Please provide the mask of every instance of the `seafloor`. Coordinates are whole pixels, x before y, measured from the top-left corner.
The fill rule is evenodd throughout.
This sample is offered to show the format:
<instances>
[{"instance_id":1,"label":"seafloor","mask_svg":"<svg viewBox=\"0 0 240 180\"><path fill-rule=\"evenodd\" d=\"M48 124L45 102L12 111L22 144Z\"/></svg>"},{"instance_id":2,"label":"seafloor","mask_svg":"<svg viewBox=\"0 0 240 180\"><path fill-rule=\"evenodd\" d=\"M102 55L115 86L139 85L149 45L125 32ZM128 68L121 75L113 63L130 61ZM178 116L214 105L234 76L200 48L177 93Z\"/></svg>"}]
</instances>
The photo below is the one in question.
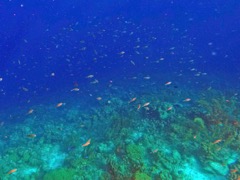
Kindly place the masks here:
<instances>
[{"instance_id":1,"label":"seafloor","mask_svg":"<svg viewBox=\"0 0 240 180\"><path fill-rule=\"evenodd\" d=\"M71 87L54 92L50 92L31 101L20 107L11 106L1 111L0 146L0 173L1 179L8 180L30 179L57 180L93 180L101 179L126 180L130 179L141 180L155 179L160 180L222 180L227 179L240 180L240 162L239 158L240 150L240 111L239 94L233 89L224 90L220 85L215 87L205 85L201 82L190 85L173 81L170 85L153 81L149 78L137 77L115 82L81 84L77 87ZM10 173L15 168L16 172Z\"/></svg>"}]
</instances>

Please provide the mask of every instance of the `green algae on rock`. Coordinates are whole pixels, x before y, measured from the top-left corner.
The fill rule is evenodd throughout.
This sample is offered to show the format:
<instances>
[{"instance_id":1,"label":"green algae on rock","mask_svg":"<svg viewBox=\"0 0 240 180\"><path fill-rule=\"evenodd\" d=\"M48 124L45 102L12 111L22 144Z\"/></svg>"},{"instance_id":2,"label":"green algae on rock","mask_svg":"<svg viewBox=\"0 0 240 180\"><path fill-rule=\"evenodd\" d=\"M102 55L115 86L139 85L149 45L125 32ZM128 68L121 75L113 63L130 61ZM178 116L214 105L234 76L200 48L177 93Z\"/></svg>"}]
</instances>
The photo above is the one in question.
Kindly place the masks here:
<instances>
[{"instance_id":1,"label":"green algae on rock","mask_svg":"<svg viewBox=\"0 0 240 180\"><path fill-rule=\"evenodd\" d=\"M135 163L139 163L143 161L144 155L144 150L142 146L133 144L131 144L127 146L126 149L128 158L129 158Z\"/></svg>"},{"instance_id":2,"label":"green algae on rock","mask_svg":"<svg viewBox=\"0 0 240 180\"><path fill-rule=\"evenodd\" d=\"M56 169L49 172L44 175L43 180L72 180L74 176L75 172L73 169L63 168L59 168L61 169Z\"/></svg>"},{"instance_id":3,"label":"green algae on rock","mask_svg":"<svg viewBox=\"0 0 240 180\"><path fill-rule=\"evenodd\" d=\"M151 180L152 178L148 175L145 173L137 171L135 174L134 179L135 180Z\"/></svg>"},{"instance_id":4,"label":"green algae on rock","mask_svg":"<svg viewBox=\"0 0 240 180\"><path fill-rule=\"evenodd\" d=\"M200 126L201 128L205 128L204 120L202 118L198 117L196 117L195 119L194 117L194 122Z\"/></svg>"}]
</instances>

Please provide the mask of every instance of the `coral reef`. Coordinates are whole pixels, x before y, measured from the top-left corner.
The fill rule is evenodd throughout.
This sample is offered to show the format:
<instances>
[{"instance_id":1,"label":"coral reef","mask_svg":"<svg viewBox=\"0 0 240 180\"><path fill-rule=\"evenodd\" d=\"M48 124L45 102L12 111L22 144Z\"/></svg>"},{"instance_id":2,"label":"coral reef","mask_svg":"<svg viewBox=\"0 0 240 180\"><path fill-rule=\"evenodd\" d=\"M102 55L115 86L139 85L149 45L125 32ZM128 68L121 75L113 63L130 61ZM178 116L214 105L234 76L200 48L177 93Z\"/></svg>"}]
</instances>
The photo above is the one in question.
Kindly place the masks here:
<instances>
[{"instance_id":1,"label":"coral reef","mask_svg":"<svg viewBox=\"0 0 240 180\"><path fill-rule=\"evenodd\" d=\"M127 93L109 97L106 101L102 100L96 104L90 106L88 111L81 107L65 107L61 109L46 106L34 107L39 110L37 115L30 114L26 117L24 122L11 127L6 126L0 133L1 137L1 156L0 163L5 165L0 167L0 176L6 179L65 179L133 179L139 180L144 179L170 180L175 179L209 179L213 178L234 180L238 178L240 169L239 161L240 151L240 141L239 110L240 106L235 97L227 98L221 94L213 91L197 96L195 102L184 102L178 97L183 94L188 97L190 96L181 92L175 92L171 90L166 90L160 95L156 89L153 93L138 94L136 101L129 103L132 96ZM13 168L18 168L17 172L10 175L6 174ZM151 103L145 107L138 108L138 104L143 104L147 102ZM87 146L81 146L90 138L92 142ZM167 96L169 92L176 96L176 100ZM29 137L28 134L36 133L36 137Z\"/></svg>"}]
</instances>

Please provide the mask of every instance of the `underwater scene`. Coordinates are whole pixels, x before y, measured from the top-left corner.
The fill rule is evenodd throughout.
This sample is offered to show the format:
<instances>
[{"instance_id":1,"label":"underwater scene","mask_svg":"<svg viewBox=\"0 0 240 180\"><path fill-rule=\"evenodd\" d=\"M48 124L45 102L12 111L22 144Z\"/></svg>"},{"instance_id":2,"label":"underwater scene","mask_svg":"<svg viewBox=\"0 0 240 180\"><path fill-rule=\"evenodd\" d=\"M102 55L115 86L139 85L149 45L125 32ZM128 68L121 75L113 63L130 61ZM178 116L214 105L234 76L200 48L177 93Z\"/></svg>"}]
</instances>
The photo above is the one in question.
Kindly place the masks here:
<instances>
[{"instance_id":1,"label":"underwater scene","mask_svg":"<svg viewBox=\"0 0 240 180\"><path fill-rule=\"evenodd\" d=\"M240 1L232 0L225 1L221 0L168 0L164 1L156 0L104 0L100 1L94 0L1 0L0 5L0 173L0 180L240 180Z\"/></svg>"}]
</instances>

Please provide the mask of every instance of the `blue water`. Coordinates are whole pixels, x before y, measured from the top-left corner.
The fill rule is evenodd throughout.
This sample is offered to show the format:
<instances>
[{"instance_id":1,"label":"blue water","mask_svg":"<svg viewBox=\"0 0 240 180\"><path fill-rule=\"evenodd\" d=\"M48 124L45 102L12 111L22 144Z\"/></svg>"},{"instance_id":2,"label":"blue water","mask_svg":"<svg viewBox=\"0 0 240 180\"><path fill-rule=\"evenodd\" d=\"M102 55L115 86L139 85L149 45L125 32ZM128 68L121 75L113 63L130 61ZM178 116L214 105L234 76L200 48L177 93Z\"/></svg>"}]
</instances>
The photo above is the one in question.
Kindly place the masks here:
<instances>
[{"instance_id":1,"label":"blue water","mask_svg":"<svg viewBox=\"0 0 240 180\"><path fill-rule=\"evenodd\" d=\"M117 1L78 1L74 0L30 1L9 0L0 2L0 157L0 179L138 179L159 179L168 180L173 179L194 180L223 179L240 180L240 100L240 55L239 51L240 33L240 2L232 0L186 1L131 0Z\"/></svg>"}]
</instances>

